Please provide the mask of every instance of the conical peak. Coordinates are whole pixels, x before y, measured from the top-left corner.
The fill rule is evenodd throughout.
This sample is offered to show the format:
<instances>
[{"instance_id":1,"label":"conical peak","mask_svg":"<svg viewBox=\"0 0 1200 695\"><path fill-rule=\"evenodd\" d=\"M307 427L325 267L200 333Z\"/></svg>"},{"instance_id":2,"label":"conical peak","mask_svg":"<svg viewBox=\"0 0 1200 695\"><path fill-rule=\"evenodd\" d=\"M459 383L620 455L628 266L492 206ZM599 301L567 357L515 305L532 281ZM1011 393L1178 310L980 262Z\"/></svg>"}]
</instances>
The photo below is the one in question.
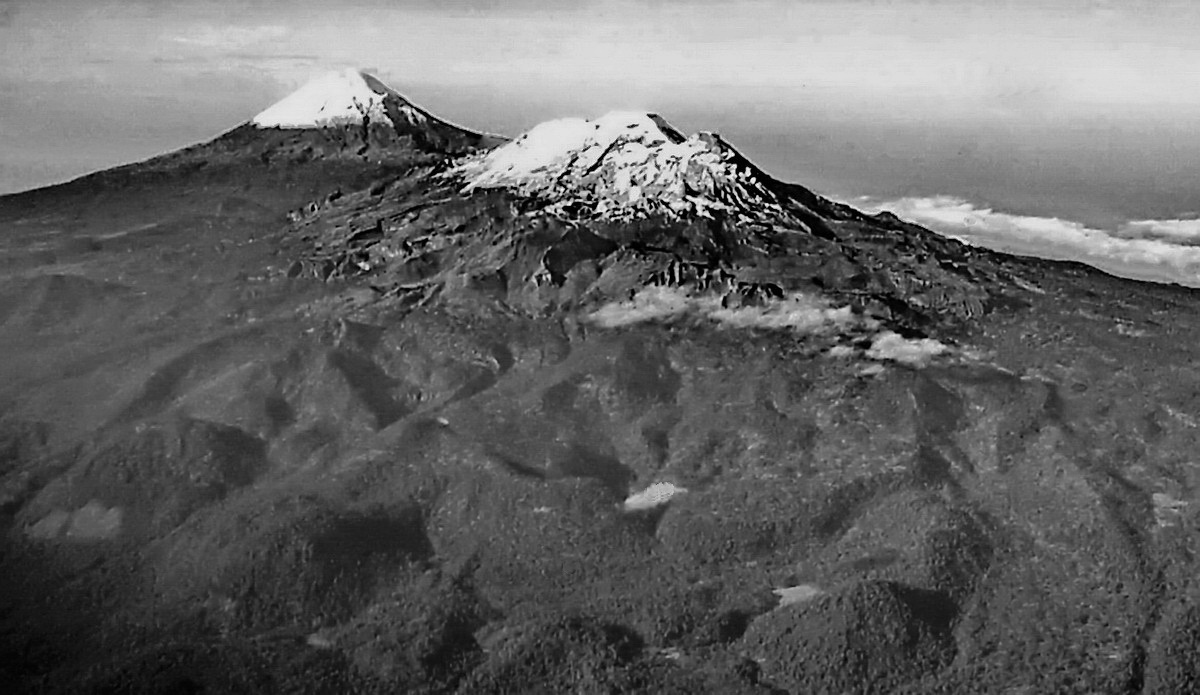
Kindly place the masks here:
<instances>
[{"instance_id":1,"label":"conical peak","mask_svg":"<svg viewBox=\"0 0 1200 695\"><path fill-rule=\"evenodd\" d=\"M509 144L464 160L453 172L463 177L468 191L479 188L510 188L521 194L545 200L550 206L566 210L583 210L600 217L641 217L655 214L707 216L716 211L750 214L779 209L775 197L736 151L713 134L704 133L686 137L655 113L613 112L592 120L572 118L543 122Z\"/></svg>"},{"instance_id":2,"label":"conical peak","mask_svg":"<svg viewBox=\"0 0 1200 695\"><path fill-rule=\"evenodd\" d=\"M519 175L555 167L556 163L591 153L598 156L619 144L636 143L645 146L683 142L684 136L655 114L626 111L614 111L594 119L572 118L555 119L538 124L502 150L495 151L493 163L515 175Z\"/></svg>"},{"instance_id":3,"label":"conical peak","mask_svg":"<svg viewBox=\"0 0 1200 695\"><path fill-rule=\"evenodd\" d=\"M426 116L406 101L401 95L374 76L356 69L347 69L327 73L316 77L294 92L254 117L250 122L256 126L266 128L318 128L332 125L361 124L370 120L378 121L391 120L386 102L393 101L406 120L412 123L425 120Z\"/></svg>"},{"instance_id":4,"label":"conical peak","mask_svg":"<svg viewBox=\"0 0 1200 695\"><path fill-rule=\"evenodd\" d=\"M684 141L685 137L658 114L632 111L613 111L592 120L574 119L562 119L566 121L582 121L580 128L586 133L590 127L589 140L597 144L608 145L620 140L640 142L646 144L669 142L676 143Z\"/></svg>"}]
</instances>

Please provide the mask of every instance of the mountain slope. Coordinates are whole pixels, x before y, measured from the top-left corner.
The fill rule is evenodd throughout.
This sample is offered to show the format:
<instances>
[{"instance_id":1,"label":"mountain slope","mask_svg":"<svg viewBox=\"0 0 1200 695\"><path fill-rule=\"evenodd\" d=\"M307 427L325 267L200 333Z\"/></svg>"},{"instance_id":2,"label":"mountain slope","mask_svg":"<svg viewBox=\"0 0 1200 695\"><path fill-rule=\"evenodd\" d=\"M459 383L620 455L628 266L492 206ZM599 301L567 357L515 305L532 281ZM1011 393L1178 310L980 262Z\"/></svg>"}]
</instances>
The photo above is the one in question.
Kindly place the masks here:
<instances>
[{"instance_id":1,"label":"mountain slope","mask_svg":"<svg viewBox=\"0 0 1200 695\"><path fill-rule=\"evenodd\" d=\"M44 206L43 199L68 197L77 192L82 199L94 198L100 188L115 196L128 187L179 181L187 185L222 184L233 178L253 180L246 168L256 169L261 177L287 188L300 188L299 194L314 198L312 177L328 180L324 188L330 191L343 184L355 188L369 184L375 178L503 142L500 136L478 133L436 118L371 75L351 70L321 75L256 116L213 139L143 161L86 175L73 181L6 197L7 208L29 201L30 206Z\"/></svg>"},{"instance_id":2,"label":"mountain slope","mask_svg":"<svg viewBox=\"0 0 1200 695\"><path fill-rule=\"evenodd\" d=\"M365 147L382 132L394 137L409 137L418 147L448 151L460 151L468 147L496 145L502 138L473 132L440 119L408 101L405 97L368 73L350 69L319 76L251 119L250 125L264 129L278 128L288 130L326 130L344 128L361 131Z\"/></svg>"},{"instance_id":3,"label":"mountain slope","mask_svg":"<svg viewBox=\"0 0 1200 695\"><path fill-rule=\"evenodd\" d=\"M1190 692L1195 690L1199 412L1197 292L1120 280L1083 266L1015 258L964 246L888 215L868 216L762 172L715 135L681 135L661 118L637 113L551 123L505 145L461 133L411 135L437 119L386 115L403 104L366 77L341 74L364 109L300 127L240 126L207 144L0 202L0 680L18 692L678 692L683 693ZM324 87L299 100L331 112L348 90Z\"/></svg>"},{"instance_id":4,"label":"mountain slope","mask_svg":"<svg viewBox=\"0 0 1200 695\"><path fill-rule=\"evenodd\" d=\"M430 116L407 102L402 96L371 75L353 69L324 75L314 79L272 106L261 112L251 119L251 124L263 128L315 128L351 124L361 125L372 120L390 122L394 128L402 121L415 126L429 122ZM400 117L389 116L389 110Z\"/></svg>"},{"instance_id":5,"label":"mountain slope","mask_svg":"<svg viewBox=\"0 0 1200 695\"><path fill-rule=\"evenodd\" d=\"M1024 294L994 253L966 246L886 216L871 217L767 176L716 135L684 136L655 115L614 113L593 121L578 119L544 123L510 143L458 159L448 171L432 174L418 186L348 195L314 215L296 221L295 234L316 248L308 254L311 270L318 276L370 274L381 292L419 296L419 302L441 295L460 295L478 287L509 306L536 311L571 310L631 298L647 288L667 286L700 299L711 296L726 309L775 303L802 297L821 297L902 330L919 333L931 326L972 319L993 308L1019 303Z\"/></svg>"},{"instance_id":6,"label":"mountain slope","mask_svg":"<svg viewBox=\"0 0 1200 695\"><path fill-rule=\"evenodd\" d=\"M762 217L781 205L764 182L765 176L714 135L706 134L686 138L658 115L617 112L595 120L567 119L542 123L517 140L471 158L456 167L455 172L467 181L466 189L507 188L529 196L555 201L565 214L572 205L576 213L610 219L631 219L658 214L670 216L711 216L715 214L740 214L750 218Z\"/></svg>"}]
</instances>

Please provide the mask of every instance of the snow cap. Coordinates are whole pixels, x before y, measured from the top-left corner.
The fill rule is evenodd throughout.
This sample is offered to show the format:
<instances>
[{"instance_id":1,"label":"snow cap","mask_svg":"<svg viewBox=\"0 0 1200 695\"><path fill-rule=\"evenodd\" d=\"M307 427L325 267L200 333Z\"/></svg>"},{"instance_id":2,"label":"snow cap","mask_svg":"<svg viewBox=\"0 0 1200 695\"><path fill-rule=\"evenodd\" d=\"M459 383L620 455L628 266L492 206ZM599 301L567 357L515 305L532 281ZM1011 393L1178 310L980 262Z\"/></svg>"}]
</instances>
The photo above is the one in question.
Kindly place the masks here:
<instances>
[{"instance_id":1,"label":"snow cap","mask_svg":"<svg viewBox=\"0 0 1200 695\"><path fill-rule=\"evenodd\" d=\"M291 94L254 117L250 123L261 128L317 128L331 125L362 124L366 118L375 121L390 121L385 100L395 100L402 114L411 123L425 120L424 116L404 100L401 95L370 74L354 69L347 69L318 76Z\"/></svg>"},{"instance_id":2,"label":"snow cap","mask_svg":"<svg viewBox=\"0 0 1200 695\"><path fill-rule=\"evenodd\" d=\"M624 111L609 113L595 119L568 118L542 122L512 142L461 161L453 173L463 178L465 191L504 187L548 202L555 208L585 210L590 215L609 218L635 218L653 214L711 216L715 211L755 214L779 208L763 177L720 138L707 132L686 137L656 114Z\"/></svg>"}]
</instances>

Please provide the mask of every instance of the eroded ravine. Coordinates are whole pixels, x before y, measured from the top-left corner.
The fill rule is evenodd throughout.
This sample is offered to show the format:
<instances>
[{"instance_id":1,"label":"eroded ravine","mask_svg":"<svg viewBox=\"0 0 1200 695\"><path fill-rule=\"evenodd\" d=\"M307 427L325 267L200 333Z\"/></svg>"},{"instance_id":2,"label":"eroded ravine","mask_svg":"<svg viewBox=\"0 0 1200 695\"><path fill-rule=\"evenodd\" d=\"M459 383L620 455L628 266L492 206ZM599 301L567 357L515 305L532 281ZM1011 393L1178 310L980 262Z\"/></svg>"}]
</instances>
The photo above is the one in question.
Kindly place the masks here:
<instances>
[{"instance_id":1,"label":"eroded ravine","mask_svg":"<svg viewBox=\"0 0 1200 695\"><path fill-rule=\"evenodd\" d=\"M226 692L561 692L593 686L617 692L1183 692L1192 669L1200 418L1191 291L1119 281L1082 268L1000 256L963 246L887 215L867 216L758 171L720 139L676 136L652 117L583 149L511 177L475 179L464 153L482 137L457 128L426 134L380 91L396 121L297 131L243 127L191 150L0 203L0 221L11 234L0 298L0 512L5 533L0 586L1 677L50 692L198 689Z\"/></svg>"}]
</instances>

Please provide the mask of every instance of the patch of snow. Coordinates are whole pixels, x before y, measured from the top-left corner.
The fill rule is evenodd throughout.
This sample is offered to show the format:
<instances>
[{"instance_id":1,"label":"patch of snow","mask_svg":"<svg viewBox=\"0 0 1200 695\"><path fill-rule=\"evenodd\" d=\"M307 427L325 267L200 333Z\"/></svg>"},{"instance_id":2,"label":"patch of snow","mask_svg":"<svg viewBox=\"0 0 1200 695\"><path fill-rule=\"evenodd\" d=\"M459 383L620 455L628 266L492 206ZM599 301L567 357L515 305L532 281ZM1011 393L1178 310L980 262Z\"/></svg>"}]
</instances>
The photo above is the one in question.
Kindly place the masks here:
<instances>
[{"instance_id":1,"label":"patch of snow","mask_svg":"<svg viewBox=\"0 0 1200 695\"><path fill-rule=\"evenodd\" d=\"M1159 527L1164 527L1177 524L1188 506L1188 502L1179 500L1168 493L1152 493L1152 500L1156 522Z\"/></svg>"},{"instance_id":2,"label":"patch of snow","mask_svg":"<svg viewBox=\"0 0 1200 695\"><path fill-rule=\"evenodd\" d=\"M697 134L686 138L657 115L637 112L613 112L596 119L566 118L541 123L509 144L466 158L451 173L465 179L464 192L484 188L509 188L527 196L549 199L553 211L564 214L579 213L605 218L635 218L655 214L712 216L713 211L738 212L778 208L775 197L733 150L713 135Z\"/></svg>"},{"instance_id":3,"label":"patch of snow","mask_svg":"<svg viewBox=\"0 0 1200 695\"><path fill-rule=\"evenodd\" d=\"M686 489L667 482L653 483L642 491L629 496L624 502L623 507L624 511L639 511L653 509L666 504L679 495L687 492Z\"/></svg>"},{"instance_id":4,"label":"patch of snow","mask_svg":"<svg viewBox=\"0 0 1200 695\"><path fill-rule=\"evenodd\" d=\"M121 508L117 507L108 508L97 500L92 500L73 512L60 509L53 511L25 530L30 537L46 540L57 538L61 536L74 540L104 540L114 538L120 531L123 515Z\"/></svg>"},{"instance_id":5,"label":"patch of snow","mask_svg":"<svg viewBox=\"0 0 1200 695\"><path fill-rule=\"evenodd\" d=\"M818 296L794 292L781 299L771 299L758 306L724 307L720 296L713 294L696 295L679 288L666 286L650 286L639 290L630 300L605 304L587 316L588 320L604 328L613 328L651 321L664 321L687 315L691 315L715 321L721 326L736 329L756 328L772 330L788 330L809 334L850 327L860 322L849 307L835 307Z\"/></svg>"},{"instance_id":6,"label":"patch of snow","mask_svg":"<svg viewBox=\"0 0 1200 695\"><path fill-rule=\"evenodd\" d=\"M771 592L779 597L780 601L779 606L781 607L806 602L825 594L826 592L816 585L808 584L802 584L796 586L784 588L776 589Z\"/></svg>"},{"instance_id":7,"label":"patch of snow","mask_svg":"<svg viewBox=\"0 0 1200 695\"><path fill-rule=\"evenodd\" d=\"M1115 326L1115 329L1118 334L1130 337L1144 337L1148 335L1148 332L1142 329L1139 329L1125 323L1118 322Z\"/></svg>"},{"instance_id":8,"label":"patch of snow","mask_svg":"<svg viewBox=\"0 0 1200 695\"><path fill-rule=\"evenodd\" d=\"M565 118L540 123L511 143L461 165L461 169L471 179L468 188L500 187L543 184L546 178L560 175L575 165L585 169L592 167L619 142L627 146L624 157L631 158L635 153L647 156L650 148L668 143L677 144L682 138L670 136L651 114L631 112L612 112L597 119ZM616 185L626 189L632 184L631 171L617 172Z\"/></svg>"},{"instance_id":9,"label":"patch of snow","mask_svg":"<svg viewBox=\"0 0 1200 695\"><path fill-rule=\"evenodd\" d=\"M949 351L949 346L936 340L930 339L919 339L913 340L907 339L891 331L885 331L876 336L866 355L870 359L893 361L913 366L924 366L934 357Z\"/></svg>"},{"instance_id":10,"label":"patch of snow","mask_svg":"<svg viewBox=\"0 0 1200 695\"><path fill-rule=\"evenodd\" d=\"M679 648L671 647L665 648L656 648L651 650L650 654L672 661L678 661L683 657L684 653Z\"/></svg>"},{"instance_id":11,"label":"patch of snow","mask_svg":"<svg viewBox=\"0 0 1200 695\"><path fill-rule=\"evenodd\" d=\"M43 539L51 539L57 537L70 519L70 512L59 509L51 512L37 522L27 527L26 534L32 538Z\"/></svg>"},{"instance_id":12,"label":"patch of snow","mask_svg":"<svg viewBox=\"0 0 1200 695\"><path fill-rule=\"evenodd\" d=\"M97 500L92 500L74 512L66 532L68 538L84 540L101 540L110 539L118 535L122 523L123 511L118 507L107 508Z\"/></svg>"},{"instance_id":13,"label":"patch of snow","mask_svg":"<svg viewBox=\"0 0 1200 695\"><path fill-rule=\"evenodd\" d=\"M1165 403L1161 406L1167 413L1187 426L1193 428L1200 427L1200 420L1183 411L1177 409Z\"/></svg>"},{"instance_id":14,"label":"patch of snow","mask_svg":"<svg viewBox=\"0 0 1200 695\"><path fill-rule=\"evenodd\" d=\"M362 124L366 118L377 122L392 122L384 101L391 99L397 113L401 114L411 125L427 121L427 115L410 105L396 92L371 75L352 69L320 75L280 101L255 116L251 121L253 125L263 128L317 128L331 125Z\"/></svg>"}]
</instances>

